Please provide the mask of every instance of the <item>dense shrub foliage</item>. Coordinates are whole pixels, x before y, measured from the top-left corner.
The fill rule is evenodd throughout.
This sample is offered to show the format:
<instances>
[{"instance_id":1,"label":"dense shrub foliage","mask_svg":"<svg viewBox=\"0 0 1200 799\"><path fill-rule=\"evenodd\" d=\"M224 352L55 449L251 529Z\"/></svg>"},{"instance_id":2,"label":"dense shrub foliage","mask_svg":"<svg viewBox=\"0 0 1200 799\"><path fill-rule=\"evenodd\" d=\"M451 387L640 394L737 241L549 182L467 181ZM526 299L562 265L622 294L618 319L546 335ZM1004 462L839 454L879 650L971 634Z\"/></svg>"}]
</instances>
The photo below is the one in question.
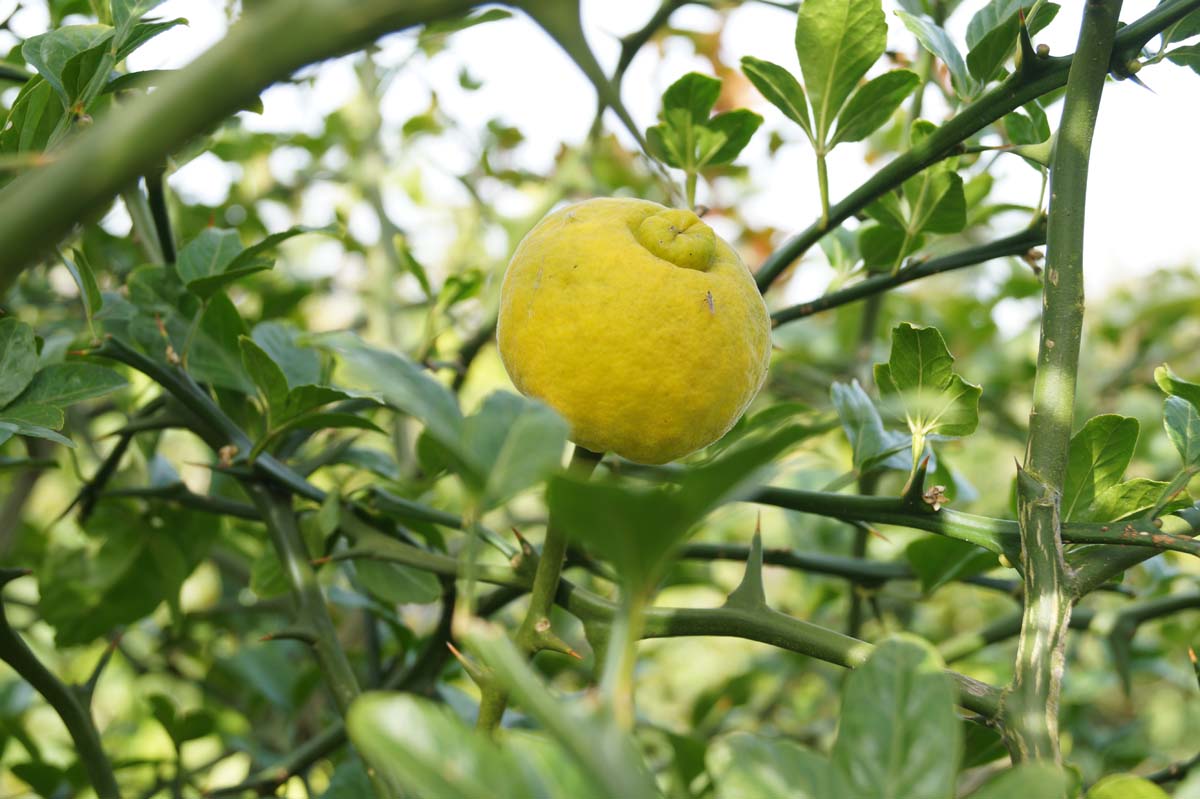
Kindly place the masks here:
<instances>
[{"instance_id":1,"label":"dense shrub foliage","mask_svg":"<svg viewBox=\"0 0 1200 799\"><path fill-rule=\"evenodd\" d=\"M151 0L49 0L45 32L4 23L0 87L0 796L54 797L825 797L923 799L1200 797L1198 683L1200 512L1200 275L1194 266L1161 271L1083 305L1083 213L1091 135L1104 84L1174 69L1200 70L1200 0L1167 0L1118 25L1118 0L1088 2L1075 55L1048 55L1037 37L1060 13L1056 3L846 0L771 3L779 31L795 31L796 57L783 65L723 46L724 25L741 3L665 0L620 40L620 59L602 67L588 47L574 1L269 0L227 5L229 34L181 70L137 70L139 48L187 28ZM503 268L526 231L560 204L601 196L638 197L696 210L741 252L772 312L774 350L767 385L729 435L675 464L651 467L572 447L569 426L549 405L514 393L494 345ZM438 104L400 121L384 111L395 82L453 68L466 95L523 91L478 73L456 37L500 35L518 19L533 19L596 89L596 124L531 169L523 118L467 123ZM750 159L777 161L786 147L812 156L820 217L784 230L755 223ZM252 123L270 86L287 81L303 98L334 67L358 81L345 102L302 131L264 132ZM688 47L706 70L671 76L652 120L629 113L631 63ZM861 153L871 177L843 198L829 190L833 150ZM1000 200L1001 162L1039 173L1043 190L1017 203ZM205 169L231 180L211 205L186 190ZM903 49L889 47L887 13L902 23ZM676 10L708 6L709 32ZM0 17L48 4L0 1Z\"/></svg>"}]
</instances>

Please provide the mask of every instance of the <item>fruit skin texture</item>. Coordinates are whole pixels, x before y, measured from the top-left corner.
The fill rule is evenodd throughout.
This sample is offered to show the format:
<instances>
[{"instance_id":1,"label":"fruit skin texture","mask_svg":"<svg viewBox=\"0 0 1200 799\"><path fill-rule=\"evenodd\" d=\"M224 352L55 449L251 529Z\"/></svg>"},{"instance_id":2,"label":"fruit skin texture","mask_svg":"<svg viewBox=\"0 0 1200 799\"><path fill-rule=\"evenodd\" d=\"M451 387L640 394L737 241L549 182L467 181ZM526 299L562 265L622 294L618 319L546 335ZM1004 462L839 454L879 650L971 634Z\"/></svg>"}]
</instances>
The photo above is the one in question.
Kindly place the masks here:
<instances>
[{"instance_id":1,"label":"fruit skin texture","mask_svg":"<svg viewBox=\"0 0 1200 799\"><path fill-rule=\"evenodd\" d=\"M764 383L771 350L769 314L751 275L736 253L692 213L637 199L601 198L568 206L542 219L520 243L504 276L498 325L499 350L507 372L520 392L543 400L567 418L576 444L597 452L610 451L637 462L657 464L677 459L717 440L731 428Z\"/></svg>"}]
</instances>

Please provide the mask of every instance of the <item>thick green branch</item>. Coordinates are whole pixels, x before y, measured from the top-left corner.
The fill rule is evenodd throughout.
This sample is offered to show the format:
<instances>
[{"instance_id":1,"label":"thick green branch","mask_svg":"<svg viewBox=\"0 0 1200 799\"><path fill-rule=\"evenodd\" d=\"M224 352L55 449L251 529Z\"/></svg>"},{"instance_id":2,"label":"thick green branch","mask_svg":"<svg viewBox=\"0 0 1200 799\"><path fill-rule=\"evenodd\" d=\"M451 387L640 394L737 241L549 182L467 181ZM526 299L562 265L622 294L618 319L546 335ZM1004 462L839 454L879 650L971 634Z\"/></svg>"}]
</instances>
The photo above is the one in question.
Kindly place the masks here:
<instances>
[{"instance_id":1,"label":"thick green branch","mask_svg":"<svg viewBox=\"0 0 1200 799\"><path fill-rule=\"evenodd\" d=\"M8 622L2 601L0 601L0 658L39 693L59 716L71 737L76 749L76 753L99 799L120 799L120 792L109 760L102 747L99 733L89 711L78 695L45 667ZM0 588L9 581L28 572L4 569L0 574Z\"/></svg>"},{"instance_id":2,"label":"thick green branch","mask_svg":"<svg viewBox=\"0 0 1200 799\"><path fill-rule=\"evenodd\" d=\"M980 264L996 258L1024 255L1031 249L1045 244L1045 220L1038 220L1034 225L1016 234L981 245L909 265L893 273L879 273L850 286L810 301L776 311L771 316L772 324L777 327L783 324L881 293L903 284L934 275Z\"/></svg>"},{"instance_id":3,"label":"thick green branch","mask_svg":"<svg viewBox=\"0 0 1200 799\"><path fill-rule=\"evenodd\" d=\"M1015 760L1060 760L1058 736L1058 697L1065 664L1065 647L1073 596L1070 573L1064 560L1061 504L1072 426L1083 317L1083 245L1085 202L1091 143L1102 92L1111 59L1121 0L1090 0L1086 5L1077 50L1070 68L1062 119L1051 164L1046 263L1043 285L1043 314L1026 460L1018 482L1018 512L1021 528L1022 564L1025 581L1024 609L1012 684L1005 698L1004 719L1008 746Z\"/></svg>"}]
</instances>

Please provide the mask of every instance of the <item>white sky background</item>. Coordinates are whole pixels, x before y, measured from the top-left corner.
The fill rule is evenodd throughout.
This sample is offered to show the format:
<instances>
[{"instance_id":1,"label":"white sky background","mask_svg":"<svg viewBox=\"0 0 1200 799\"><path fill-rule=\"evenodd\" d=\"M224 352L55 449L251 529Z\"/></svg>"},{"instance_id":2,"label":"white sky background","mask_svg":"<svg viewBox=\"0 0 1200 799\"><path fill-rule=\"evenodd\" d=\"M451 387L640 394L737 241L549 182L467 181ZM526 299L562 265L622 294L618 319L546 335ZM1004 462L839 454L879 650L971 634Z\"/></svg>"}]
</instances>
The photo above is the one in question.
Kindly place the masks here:
<instances>
[{"instance_id":1,"label":"white sky background","mask_svg":"<svg viewBox=\"0 0 1200 799\"><path fill-rule=\"evenodd\" d=\"M1104 95L1091 163L1085 255L1088 295L1162 267L1200 264L1196 188L1200 183L1200 76L1165 61L1140 73L1154 93L1127 82L1109 83ZM584 139L593 117L594 91L564 53L528 19L517 13L512 19L479 26L451 37L450 47L430 60L420 57L391 86L382 108L385 120L396 125L427 109L434 90L445 113L470 127L481 127L494 116L519 128L527 138L516 154L516 165L544 171L562 142L579 143ZM740 207L752 225L770 224L789 235L807 226L819 213L812 151L796 126L760 98L754 108L768 120L739 160L750 167L750 190ZM341 106L357 92L357 79L347 58L320 65L315 87L277 86L265 92L263 115L242 114L247 127L261 131L317 130L323 115ZM191 24L156 37L130 59L130 69L180 67L224 34L225 20L223 0L169 0L155 10L157 17L185 16ZM733 65L747 53L774 61L797 73L791 13L748 1L731 13L723 42L725 60ZM689 43L675 40L663 55L648 46L631 65L624 83L625 100L640 128L654 124L662 89L689 70L708 71L708 63L692 54ZM657 0L583 0L586 34L601 63L610 71L619 53L618 37L640 27L658 4ZM408 215L424 213L396 191L387 193L389 211L401 227L411 232L417 254L437 264L439 250L453 239L449 214L416 220ZM207 155L176 172L171 181L174 189L204 202L220 202L236 172ZM999 159L995 198L1031 205L1037 200L1039 176L1014 156ZM837 201L871 174L858 144L842 144L830 159L831 200ZM1036 38L1057 55L1073 51L1083 3L1067 0L1054 23ZM815 249L787 293L790 300L820 293L828 276ZM708 9L690 6L677 11L671 21L677 27L712 31L718 18ZM448 171L467 166L468 150L436 142L425 156ZM385 39L379 61L397 63L413 51L412 37L402 34ZM16 15L11 27L29 35L45 29L46 13L32 7ZM914 40L893 13L888 0L889 47L912 52ZM967 22L984 0L967 0L951 19L950 32L961 47ZM431 187L435 197L454 205L466 203L461 188L448 176ZM1122 18L1129 22L1152 8L1156 0L1125 0ZM479 91L467 92L457 85L460 67L485 82ZM775 129L789 142L770 159L767 152L768 131ZM306 203L316 218L324 215L321 190ZM502 212L504 203L522 204L521 196L498 195ZM927 113L936 120L940 110L927 94ZM608 126L633 144L610 113ZM0 0L0 19L15 5L15 0ZM271 166L287 170L285 155ZM1016 215L1008 215L1009 225L1024 224ZM698 202L705 203L703 180Z\"/></svg>"}]
</instances>

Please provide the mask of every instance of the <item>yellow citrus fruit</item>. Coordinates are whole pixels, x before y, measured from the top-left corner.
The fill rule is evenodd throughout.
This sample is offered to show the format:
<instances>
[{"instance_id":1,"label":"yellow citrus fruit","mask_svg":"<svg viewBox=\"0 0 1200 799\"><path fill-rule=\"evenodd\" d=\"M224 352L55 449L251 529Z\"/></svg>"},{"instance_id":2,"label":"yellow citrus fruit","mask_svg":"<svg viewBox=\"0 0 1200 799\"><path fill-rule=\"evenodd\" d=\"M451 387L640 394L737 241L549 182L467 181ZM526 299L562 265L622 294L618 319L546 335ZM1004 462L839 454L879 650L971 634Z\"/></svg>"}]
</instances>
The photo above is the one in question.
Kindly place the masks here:
<instances>
[{"instance_id":1,"label":"yellow citrus fruit","mask_svg":"<svg viewBox=\"0 0 1200 799\"><path fill-rule=\"evenodd\" d=\"M543 400L567 418L578 445L599 452L611 451L635 461L654 464L675 460L719 439L735 423L763 384L770 354L770 325L766 307L750 274L734 250L693 213L642 200L613 198L584 201L550 214L529 232L517 249L504 277L498 326L500 354L509 375L520 392Z\"/></svg>"}]
</instances>

